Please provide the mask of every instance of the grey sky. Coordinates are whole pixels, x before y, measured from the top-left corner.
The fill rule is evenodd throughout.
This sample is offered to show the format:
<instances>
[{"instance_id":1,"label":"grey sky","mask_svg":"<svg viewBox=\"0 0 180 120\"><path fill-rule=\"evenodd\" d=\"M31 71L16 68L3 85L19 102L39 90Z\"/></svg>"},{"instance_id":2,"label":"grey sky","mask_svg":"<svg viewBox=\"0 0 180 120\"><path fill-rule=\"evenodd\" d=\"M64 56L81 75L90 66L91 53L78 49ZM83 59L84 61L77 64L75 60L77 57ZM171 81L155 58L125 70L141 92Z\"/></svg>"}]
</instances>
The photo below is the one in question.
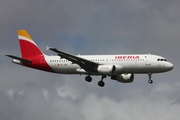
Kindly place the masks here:
<instances>
[{"instance_id":1,"label":"grey sky","mask_svg":"<svg viewBox=\"0 0 180 120\"><path fill-rule=\"evenodd\" d=\"M0 2L0 43L0 96L0 116L1 120L30 120L34 119L43 120L57 120L61 119L66 120L132 120L150 120L154 119L173 120L179 120L180 106L180 86L179 75L180 67L179 62L180 40L180 16L179 12L180 0L114 0L41 0L7 0ZM91 83L84 82L84 75L59 75L35 70L12 64L10 59L4 56L6 54L12 54L20 56L19 46L17 36L17 29L26 29L45 54L55 54L44 49L46 45L54 47L75 54L117 54L140 53L149 53L161 55L174 64L175 68L171 71L167 73L157 74L153 75L154 84L148 85L148 75L135 75L135 79L133 83L127 84L119 83L108 78L105 79L106 86L103 88L98 87L97 83L101 77L94 77Z\"/></svg>"}]
</instances>

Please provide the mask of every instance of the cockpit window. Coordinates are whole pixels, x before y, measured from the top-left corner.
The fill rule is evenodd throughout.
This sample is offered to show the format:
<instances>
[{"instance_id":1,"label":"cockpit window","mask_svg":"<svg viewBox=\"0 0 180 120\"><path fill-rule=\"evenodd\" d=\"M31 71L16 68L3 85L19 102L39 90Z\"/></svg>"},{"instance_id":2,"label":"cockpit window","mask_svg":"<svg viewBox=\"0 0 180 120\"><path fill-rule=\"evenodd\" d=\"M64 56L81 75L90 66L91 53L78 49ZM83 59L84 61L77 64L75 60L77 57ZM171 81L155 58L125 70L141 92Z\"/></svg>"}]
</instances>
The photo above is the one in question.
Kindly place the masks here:
<instances>
[{"instance_id":1,"label":"cockpit window","mask_svg":"<svg viewBox=\"0 0 180 120\"><path fill-rule=\"evenodd\" d=\"M158 61L168 61L165 59L160 58L158 59L156 60Z\"/></svg>"}]
</instances>

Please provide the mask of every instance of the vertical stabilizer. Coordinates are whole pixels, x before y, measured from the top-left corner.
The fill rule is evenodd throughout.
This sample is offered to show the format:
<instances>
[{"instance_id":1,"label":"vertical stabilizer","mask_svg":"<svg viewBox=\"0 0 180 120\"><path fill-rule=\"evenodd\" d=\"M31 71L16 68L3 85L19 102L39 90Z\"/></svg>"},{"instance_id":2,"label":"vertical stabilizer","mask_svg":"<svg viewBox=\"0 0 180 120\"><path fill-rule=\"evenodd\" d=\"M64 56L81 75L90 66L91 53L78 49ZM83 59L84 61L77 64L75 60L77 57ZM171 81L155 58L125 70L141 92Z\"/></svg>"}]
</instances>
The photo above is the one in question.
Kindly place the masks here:
<instances>
[{"instance_id":1,"label":"vertical stabilizer","mask_svg":"<svg viewBox=\"0 0 180 120\"><path fill-rule=\"evenodd\" d=\"M42 52L37 45L35 43L28 33L27 34L26 30L18 30L18 35L20 47L21 52L22 56L22 58L27 58L35 56L40 56L44 54Z\"/></svg>"}]
</instances>

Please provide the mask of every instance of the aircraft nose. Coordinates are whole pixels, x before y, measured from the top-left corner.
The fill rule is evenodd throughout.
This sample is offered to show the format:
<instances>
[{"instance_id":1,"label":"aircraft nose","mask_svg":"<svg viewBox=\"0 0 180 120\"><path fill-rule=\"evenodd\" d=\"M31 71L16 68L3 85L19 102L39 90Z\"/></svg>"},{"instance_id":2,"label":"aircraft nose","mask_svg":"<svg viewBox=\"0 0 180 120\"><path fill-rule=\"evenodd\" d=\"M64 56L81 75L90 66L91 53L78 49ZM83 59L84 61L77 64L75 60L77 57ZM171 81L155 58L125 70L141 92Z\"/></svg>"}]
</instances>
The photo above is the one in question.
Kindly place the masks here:
<instances>
[{"instance_id":1,"label":"aircraft nose","mask_svg":"<svg viewBox=\"0 0 180 120\"><path fill-rule=\"evenodd\" d=\"M172 70L174 67L172 63L169 63L165 66L170 70Z\"/></svg>"}]
</instances>

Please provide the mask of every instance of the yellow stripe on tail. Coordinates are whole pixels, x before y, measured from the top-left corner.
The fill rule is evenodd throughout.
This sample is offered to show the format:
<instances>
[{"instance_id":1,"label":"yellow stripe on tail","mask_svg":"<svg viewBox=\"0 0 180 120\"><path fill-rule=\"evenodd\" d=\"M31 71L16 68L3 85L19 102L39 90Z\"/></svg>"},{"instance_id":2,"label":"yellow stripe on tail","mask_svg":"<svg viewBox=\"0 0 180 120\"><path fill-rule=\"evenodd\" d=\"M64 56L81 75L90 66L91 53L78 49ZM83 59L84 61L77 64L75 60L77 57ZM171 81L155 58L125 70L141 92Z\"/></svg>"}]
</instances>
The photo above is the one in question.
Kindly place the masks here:
<instances>
[{"instance_id":1,"label":"yellow stripe on tail","mask_svg":"<svg viewBox=\"0 0 180 120\"><path fill-rule=\"evenodd\" d=\"M33 40L27 32L26 30L18 30L18 36L21 36L26 37L33 41Z\"/></svg>"},{"instance_id":2,"label":"yellow stripe on tail","mask_svg":"<svg viewBox=\"0 0 180 120\"><path fill-rule=\"evenodd\" d=\"M43 56L43 53L40 49L35 43L26 30L18 30L17 33L18 31L18 35L20 47L23 60L24 59L29 59L29 57L42 56Z\"/></svg>"}]
</instances>

